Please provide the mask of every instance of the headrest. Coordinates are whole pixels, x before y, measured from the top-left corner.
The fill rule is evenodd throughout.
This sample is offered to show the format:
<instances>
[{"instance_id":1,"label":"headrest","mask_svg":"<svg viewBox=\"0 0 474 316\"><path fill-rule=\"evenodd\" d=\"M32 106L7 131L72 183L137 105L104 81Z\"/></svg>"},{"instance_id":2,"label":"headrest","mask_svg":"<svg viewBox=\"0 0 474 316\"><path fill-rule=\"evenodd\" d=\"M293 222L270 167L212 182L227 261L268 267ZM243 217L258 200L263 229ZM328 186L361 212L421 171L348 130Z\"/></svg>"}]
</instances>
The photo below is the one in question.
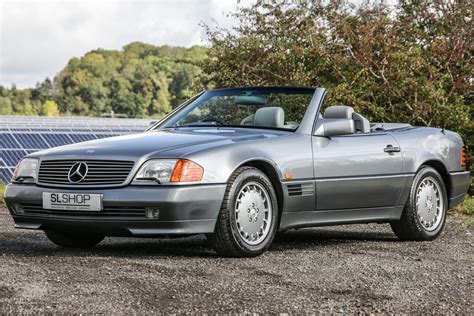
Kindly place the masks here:
<instances>
[{"instance_id":1,"label":"headrest","mask_svg":"<svg viewBox=\"0 0 474 316\"><path fill-rule=\"evenodd\" d=\"M280 127L281 129L284 125L284 120L285 116L284 111L281 107L264 107L257 110L255 114L253 124L257 126Z\"/></svg>"},{"instance_id":2,"label":"headrest","mask_svg":"<svg viewBox=\"0 0 474 316\"><path fill-rule=\"evenodd\" d=\"M352 119L352 115L354 112L353 108L348 106L330 106L325 110L324 114L324 118L328 118L333 119L339 118Z\"/></svg>"}]
</instances>

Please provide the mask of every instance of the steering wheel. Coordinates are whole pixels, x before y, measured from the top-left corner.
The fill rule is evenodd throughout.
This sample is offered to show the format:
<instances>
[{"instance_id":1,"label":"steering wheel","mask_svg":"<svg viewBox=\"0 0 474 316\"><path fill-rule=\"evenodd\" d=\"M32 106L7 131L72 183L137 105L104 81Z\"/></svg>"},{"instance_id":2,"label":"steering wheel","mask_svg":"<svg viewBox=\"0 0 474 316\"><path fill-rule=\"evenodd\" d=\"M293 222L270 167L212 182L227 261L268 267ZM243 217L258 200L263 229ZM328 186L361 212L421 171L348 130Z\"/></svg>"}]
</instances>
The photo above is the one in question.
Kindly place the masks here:
<instances>
[{"instance_id":1,"label":"steering wheel","mask_svg":"<svg viewBox=\"0 0 474 316\"><path fill-rule=\"evenodd\" d=\"M198 121L201 122L211 122L218 123L219 126L220 125L226 125L225 123L217 119L212 117L207 117L209 118L205 118ZM213 124L213 125L217 125L218 124Z\"/></svg>"}]
</instances>

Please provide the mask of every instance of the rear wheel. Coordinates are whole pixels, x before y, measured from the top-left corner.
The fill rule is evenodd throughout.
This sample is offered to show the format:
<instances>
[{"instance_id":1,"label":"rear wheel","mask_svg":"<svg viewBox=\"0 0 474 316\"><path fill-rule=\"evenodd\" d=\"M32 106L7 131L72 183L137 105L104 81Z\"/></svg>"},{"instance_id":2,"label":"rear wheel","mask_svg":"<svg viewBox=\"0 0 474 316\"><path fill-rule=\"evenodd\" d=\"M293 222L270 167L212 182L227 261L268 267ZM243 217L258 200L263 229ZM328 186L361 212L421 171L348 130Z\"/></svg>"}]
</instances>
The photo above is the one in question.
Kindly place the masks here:
<instances>
[{"instance_id":1,"label":"rear wheel","mask_svg":"<svg viewBox=\"0 0 474 316\"><path fill-rule=\"evenodd\" d=\"M400 221L391 223L392 230L401 240L416 240L420 241L427 240L432 240L438 237L441 233L445 225L447 206L447 197L445 185L440 175L435 169L425 166L416 175L413 181L409 197L402 214Z\"/></svg>"},{"instance_id":2,"label":"rear wheel","mask_svg":"<svg viewBox=\"0 0 474 316\"><path fill-rule=\"evenodd\" d=\"M278 216L278 208L276 194L274 189L270 181L266 175L258 169L251 167L242 167L237 170L229 181L219 215L214 234L210 236L210 240L218 254L226 256L239 257L252 257L260 255L271 245L277 228Z\"/></svg>"},{"instance_id":3,"label":"rear wheel","mask_svg":"<svg viewBox=\"0 0 474 316\"><path fill-rule=\"evenodd\" d=\"M100 235L81 234L71 233L54 230L45 230L46 235L50 241L59 246L67 248L90 248L95 246L101 242L104 238L104 236Z\"/></svg>"}]
</instances>

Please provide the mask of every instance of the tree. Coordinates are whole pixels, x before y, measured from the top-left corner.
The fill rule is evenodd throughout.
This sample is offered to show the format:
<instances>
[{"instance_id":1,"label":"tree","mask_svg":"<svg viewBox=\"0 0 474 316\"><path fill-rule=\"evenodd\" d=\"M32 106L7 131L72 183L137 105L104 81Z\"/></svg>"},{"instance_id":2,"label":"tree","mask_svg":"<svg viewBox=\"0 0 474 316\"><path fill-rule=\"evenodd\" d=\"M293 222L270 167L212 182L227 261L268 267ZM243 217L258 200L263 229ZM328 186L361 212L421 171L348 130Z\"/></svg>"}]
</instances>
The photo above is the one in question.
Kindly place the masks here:
<instances>
[{"instance_id":1,"label":"tree","mask_svg":"<svg viewBox=\"0 0 474 316\"><path fill-rule=\"evenodd\" d=\"M200 67L196 64L205 58L206 48L195 46L189 49L169 46L161 47L137 42L125 45L122 51L97 50L88 53L80 59L73 58L54 80L53 99L57 101L61 112L70 112L83 115L99 115L103 113L113 111L118 114L124 114L130 117L162 116L171 110L170 104L175 106L203 88L197 82L196 78L200 72Z\"/></svg>"},{"instance_id":2,"label":"tree","mask_svg":"<svg viewBox=\"0 0 474 316\"><path fill-rule=\"evenodd\" d=\"M171 111L170 98L169 88L168 84L168 80L164 73L160 72L155 77L154 75L152 79L153 89L153 96L150 109L149 110L149 115L156 117L161 117Z\"/></svg>"},{"instance_id":3,"label":"tree","mask_svg":"<svg viewBox=\"0 0 474 316\"><path fill-rule=\"evenodd\" d=\"M40 115L45 116L59 116L59 109L57 104L52 100L47 100L42 106L41 108Z\"/></svg>"},{"instance_id":4,"label":"tree","mask_svg":"<svg viewBox=\"0 0 474 316\"><path fill-rule=\"evenodd\" d=\"M35 88L33 89L32 90L32 99L37 99L41 101L41 102L45 102L47 99L52 97L53 89L53 82L47 77L43 82L39 83L40 82L37 83Z\"/></svg>"},{"instance_id":5,"label":"tree","mask_svg":"<svg viewBox=\"0 0 474 316\"><path fill-rule=\"evenodd\" d=\"M18 114L31 116L32 115L37 115L38 113L37 109L35 109L35 107L30 103L28 103L23 105L21 112L18 112Z\"/></svg>"},{"instance_id":6,"label":"tree","mask_svg":"<svg viewBox=\"0 0 474 316\"><path fill-rule=\"evenodd\" d=\"M137 42L133 42L123 47L122 51L98 49L87 53L79 58L71 58L65 68L61 70L53 80L47 78L31 89L17 89L14 85L9 89L0 86L0 105L3 104L0 113L7 114L13 114L34 115L46 113L43 109L46 101L55 101L60 113L71 115L93 115L98 116L113 111L117 114L125 115L129 117L158 117L162 116L194 94L203 89L200 63L206 58L207 48L200 46L195 46L188 48L165 46L158 46Z\"/></svg>"},{"instance_id":7,"label":"tree","mask_svg":"<svg viewBox=\"0 0 474 316\"><path fill-rule=\"evenodd\" d=\"M473 45L473 18L472 5L466 1L401 1L393 8L382 2L364 2L357 7L345 0L327 1L320 0L304 1L293 2L277 1L258 2L253 6L240 8L234 17L240 22L232 30L205 28L211 47L203 66L204 72L210 75L207 82L218 87L260 85L324 86L330 90L325 105L342 104L353 106L374 121L400 121L420 125L444 127L460 132L467 143L474 145L474 140L469 138L473 127L472 104L465 99L470 90L468 81L472 73L470 49Z\"/></svg>"},{"instance_id":8,"label":"tree","mask_svg":"<svg viewBox=\"0 0 474 316\"><path fill-rule=\"evenodd\" d=\"M0 97L0 115L8 115L12 114L13 110L11 103L11 100L7 97Z\"/></svg>"}]
</instances>

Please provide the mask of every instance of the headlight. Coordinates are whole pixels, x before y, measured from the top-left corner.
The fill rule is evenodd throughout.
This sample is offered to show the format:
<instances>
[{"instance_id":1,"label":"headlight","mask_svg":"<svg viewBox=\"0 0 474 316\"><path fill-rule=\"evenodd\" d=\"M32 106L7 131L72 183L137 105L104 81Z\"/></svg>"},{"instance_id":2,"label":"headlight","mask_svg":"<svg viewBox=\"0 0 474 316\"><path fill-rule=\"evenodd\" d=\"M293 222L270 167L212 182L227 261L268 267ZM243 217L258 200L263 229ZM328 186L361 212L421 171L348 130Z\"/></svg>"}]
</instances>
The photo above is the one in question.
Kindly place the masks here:
<instances>
[{"instance_id":1,"label":"headlight","mask_svg":"<svg viewBox=\"0 0 474 316\"><path fill-rule=\"evenodd\" d=\"M16 168L12 178L13 183L14 182L28 182L35 183L37 179L37 176L39 163L38 159L34 158L24 158L18 165Z\"/></svg>"},{"instance_id":2,"label":"headlight","mask_svg":"<svg viewBox=\"0 0 474 316\"><path fill-rule=\"evenodd\" d=\"M138 172L135 177L134 181L143 182L149 182L154 181L158 183L163 183L170 182L171 175L177 160L149 160L143 164Z\"/></svg>"},{"instance_id":3,"label":"headlight","mask_svg":"<svg viewBox=\"0 0 474 316\"><path fill-rule=\"evenodd\" d=\"M189 160L181 159L177 160L177 159L170 160L164 159L156 159L154 160L150 160L144 163L139 170L134 179L133 184L158 184L167 183L190 182L201 181L203 174L203 168L197 164Z\"/></svg>"}]
</instances>

